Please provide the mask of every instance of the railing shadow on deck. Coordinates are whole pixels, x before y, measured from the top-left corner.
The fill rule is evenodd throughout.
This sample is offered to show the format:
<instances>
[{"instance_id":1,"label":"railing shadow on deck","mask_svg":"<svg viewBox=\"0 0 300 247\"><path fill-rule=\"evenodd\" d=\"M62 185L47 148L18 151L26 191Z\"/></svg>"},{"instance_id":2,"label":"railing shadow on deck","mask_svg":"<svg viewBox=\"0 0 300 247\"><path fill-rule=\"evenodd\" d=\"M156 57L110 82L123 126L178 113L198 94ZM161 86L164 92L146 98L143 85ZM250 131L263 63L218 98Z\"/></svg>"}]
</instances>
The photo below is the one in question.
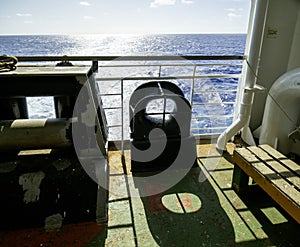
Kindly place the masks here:
<instances>
[{"instance_id":1,"label":"railing shadow on deck","mask_svg":"<svg viewBox=\"0 0 300 247\"><path fill-rule=\"evenodd\" d=\"M274 244L280 246L297 246L297 230L299 226L290 222L275 225L270 222L262 212L261 208L274 206L274 203L263 195L259 196L254 189L252 195L239 197L247 206L243 209L238 209L231 197L228 197L228 191L233 192L231 188L224 188L216 178L203 164L199 163L199 167L193 169L177 184L173 187L161 193L146 197L141 197L141 207L137 210L136 199L129 197L125 199L129 201L131 219L129 219L130 224L111 227L108 227L108 231L120 229L124 227L131 229L128 239L132 233L133 240L130 246L142 246L155 243L159 246L270 246ZM137 189L151 191L160 190L163 184L134 184ZM215 172L220 172L231 173L233 169L233 164L229 162L231 167L217 168ZM199 174L204 172L209 178L203 182L199 183ZM124 172L128 173L130 166L130 162L123 160ZM254 221L249 223L245 217L245 213L252 215ZM145 217L144 223L140 223L140 219ZM216 159L216 156L206 158ZM150 229L145 230L141 230L142 227ZM262 231L265 235L260 235ZM235 214L234 218L231 214ZM224 197L226 201L224 204ZM242 231L246 229L245 233Z\"/></svg>"},{"instance_id":2,"label":"railing shadow on deck","mask_svg":"<svg viewBox=\"0 0 300 247\"><path fill-rule=\"evenodd\" d=\"M199 174L204 172L208 176L210 176L204 167L200 166L193 169L177 184L166 191L149 196L140 198L140 202L141 206L137 206L136 199L129 197L121 200L128 201L130 214L126 214L132 218L127 220L128 224L109 226L108 231L124 231L124 229L131 229L123 238L132 238L131 246L142 246L154 243L159 246L267 246L272 243L269 238L261 239L255 236L252 231L240 217L238 221L233 220L228 210L227 206L234 208L229 201L224 204L224 199L220 200L220 193L225 194L221 187L217 188L220 192L215 191L217 186L212 178L199 182ZM158 189L159 190L165 185L161 184L139 184L135 183L135 188L139 190L148 190L150 193ZM243 228L247 228L248 234L243 240L237 238L237 232L240 236L244 233L238 233L240 224L243 224ZM122 161L124 172L128 174L130 167L130 162L124 160ZM122 238L117 233L115 236ZM144 223L140 222L143 217ZM128 185L128 191L130 186Z\"/></svg>"},{"instance_id":3,"label":"railing shadow on deck","mask_svg":"<svg viewBox=\"0 0 300 247\"><path fill-rule=\"evenodd\" d=\"M197 182L201 169L199 168L193 168L178 184L162 193L147 197L142 198L148 224L153 237L159 246L231 246L235 244L234 230L232 225L225 212L220 204L216 193L213 189L208 180L201 183ZM164 185L148 185L144 189L148 190L155 189L155 186L162 186Z\"/></svg>"},{"instance_id":4,"label":"railing shadow on deck","mask_svg":"<svg viewBox=\"0 0 300 247\"><path fill-rule=\"evenodd\" d=\"M223 157L231 164L231 168L225 167L218 169L210 170L209 167L205 167L205 161L203 164L203 169L210 173L213 183L215 184L222 194L230 204L240 218L251 232L255 240L240 243L237 245L246 246L298 246L299 240L300 225L290 216L265 192L253 181L251 185L242 193L237 195L230 186L230 187L225 188L220 179L220 175L223 175L228 172L232 174L234 164L230 154L228 153L223 153Z\"/></svg>"}]
</instances>

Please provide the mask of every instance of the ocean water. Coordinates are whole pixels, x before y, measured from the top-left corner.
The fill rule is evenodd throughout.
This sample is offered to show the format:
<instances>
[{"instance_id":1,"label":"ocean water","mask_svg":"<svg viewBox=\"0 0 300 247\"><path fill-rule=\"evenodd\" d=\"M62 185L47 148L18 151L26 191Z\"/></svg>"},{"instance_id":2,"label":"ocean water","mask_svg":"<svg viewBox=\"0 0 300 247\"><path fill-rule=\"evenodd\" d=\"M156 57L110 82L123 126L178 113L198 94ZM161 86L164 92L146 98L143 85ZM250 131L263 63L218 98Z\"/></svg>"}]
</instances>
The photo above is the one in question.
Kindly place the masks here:
<instances>
[{"instance_id":1,"label":"ocean water","mask_svg":"<svg viewBox=\"0 0 300 247\"><path fill-rule=\"evenodd\" d=\"M13 36L0 35L0 53L18 56L51 55L122 55L120 56L129 55L243 55L245 47L246 34L160 34L156 35L11 35Z\"/></svg>"},{"instance_id":2,"label":"ocean water","mask_svg":"<svg viewBox=\"0 0 300 247\"><path fill-rule=\"evenodd\" d=\"M107 55L118 56L145 55L243 55L245 50L246 34L160 34L158 35L14 35L12 36L0 35L0 53L10 55L18 56L77 55L103 56ZM38 98L27 98L29 113L31 118L48 118L54 117L53 102L51 98L45 97ZM203 91L216 90L236 90L238 83L237 78L211 78L213 79L195 80L195 88ZM153 76L157 75L157 68L146 67L148 68L134 68L130 71L115 70L102 69L99 74L103 76L109 76L113 74L121 76ZM213 93L209 94L199 94L192 100L194 103L201 102L231 102L235 101L236 93ZM241 71L241 66L226 66L208 67L204 66L197 69L196 74L239 74ZM192 127L217 127L231 124L233 118L223 119L211 119L203 118L196 121L192 121ZM206 107L200 105L194 107L194 114L206 115L213 112L217 115L220 110L213 105ZM192 74L192 67L175 68L179 71L177 71L170 67L161 71L161 75L180 74ZM190 83L183 80L178 80L175 82L181 88L187 98L190 100ZM107 110L106 113L109 124L113 125L120 121L118 114L112 110ZM125 98L130 96L133 91L141 82L128 82L125 86L124 92ZM233 104L223 104L221 111L221 115L233 115ZM118 90L118 84L113 88L102 85L103 93ZM104 98L104 105L118 104L118 98L114 101L111 97L106 103ZM194 133L211 133L213 132L202 130ZM222 130L215 129L216 132L221 132Z\"/></svg>"}]
</instances>

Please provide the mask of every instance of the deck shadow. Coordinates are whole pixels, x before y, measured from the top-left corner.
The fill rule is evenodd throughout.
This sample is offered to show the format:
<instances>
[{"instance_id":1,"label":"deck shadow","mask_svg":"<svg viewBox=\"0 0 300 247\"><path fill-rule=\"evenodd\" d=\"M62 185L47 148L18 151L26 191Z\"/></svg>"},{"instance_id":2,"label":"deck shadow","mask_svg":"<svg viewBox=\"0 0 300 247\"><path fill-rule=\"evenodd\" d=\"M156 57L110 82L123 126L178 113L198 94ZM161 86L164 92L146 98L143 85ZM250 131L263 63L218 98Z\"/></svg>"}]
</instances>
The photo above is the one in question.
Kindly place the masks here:
<instances>
[{"instance_id":1,"label":"deck shadow","mask_svg":"<svg viewBox=\"0 0 300 247\"><path fill-rule=\"evenodd\" d=\"M149 228L153 237L159 246L231 246L235 245L235 236L232 224L221 205L217 195L208 180L200 183L198 180L201 170L199 167L191 169L185 177L177 184L171 188L159 194L142 198L142 200ZM164 186L163 184L157 185L146 184L146 188L142 188L136 185L140 189L155 189L155 186Z\"/></svg>"},{"instance_id":2,"label":"deck shadow","mask_svg":"<svg viewBox=\"0 0 300 247\"><path fill-rule=\"evenodd\" d=\"M240 195L240 197L247 207L255 217L262 226L263 231L265 232L272 243L277 246L299 246L299 239L300 225L278 205L272 198L257 185L251 185L247 190L245 194L245 192ZM269 213L264 213L264 211L269 211Z\"/></svg>"},{"instance_id":3,"label":"deck shadow","mask_svg":"<svg viewBox=\"0 0 300 247\"><path fill-rule=\"evenodd\" d=\"M46 218L50 216L60 214L63 219L63 224L75 224L85 222L94 221L96 217L96 213L97 193L98 185L86 174L72 149L57 152L53 151L48 154L28 154L21 156L14 156L10 157L6 156L6 160L1 160L2 164L9 166L16 164L12 169L0 173L0 193L2 200L0 218L1 218L0 229L7 230L26 229L44 227ZM36 199L28 202L25 196L28 189L34 187L30 182L36 179L37 174L43 174L37 188L39 193ZM30 181L22 185L21 177Z\"/></svg>"}]
</instances>

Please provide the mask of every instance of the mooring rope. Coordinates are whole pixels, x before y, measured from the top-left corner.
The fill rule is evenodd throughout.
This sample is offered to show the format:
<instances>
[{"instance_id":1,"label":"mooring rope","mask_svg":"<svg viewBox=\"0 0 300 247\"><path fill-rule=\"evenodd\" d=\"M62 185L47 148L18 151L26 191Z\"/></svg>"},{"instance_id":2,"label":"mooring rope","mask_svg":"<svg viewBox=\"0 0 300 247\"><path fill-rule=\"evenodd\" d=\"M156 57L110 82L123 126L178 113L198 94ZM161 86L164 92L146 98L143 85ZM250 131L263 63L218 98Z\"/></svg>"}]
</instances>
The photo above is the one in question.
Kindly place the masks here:
<instances>
[{"instance_id":1,"label":"mooring rope","mask_svg":"<svg viewBox=\"0 0 300 247\"><path fill-rule=\"evenodd\" d=\"M16 69L16 65L18 61L18 59L16 57L12 56L3 55L1 56L0 57L0 71L9 71L14 70Z\"/></svg>"}]
</instances>

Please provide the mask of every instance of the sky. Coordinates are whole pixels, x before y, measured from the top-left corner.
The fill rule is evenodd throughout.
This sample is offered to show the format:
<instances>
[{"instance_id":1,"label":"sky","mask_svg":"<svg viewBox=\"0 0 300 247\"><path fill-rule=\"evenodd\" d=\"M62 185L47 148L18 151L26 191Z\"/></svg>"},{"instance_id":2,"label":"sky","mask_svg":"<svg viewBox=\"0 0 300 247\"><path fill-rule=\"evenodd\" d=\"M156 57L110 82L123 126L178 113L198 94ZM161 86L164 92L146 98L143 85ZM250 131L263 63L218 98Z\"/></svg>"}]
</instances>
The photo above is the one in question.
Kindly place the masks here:
<instances>
[{"instance_id":1,"label":"sky","mask_svg":"<svg viewBox=\"0 0 300 247\"><path fill-rule=\"evenodd\" d=\"M251 0L87 0L83 1L77 0L0 0L0 35L11 34L139 34L162 33L247 33L247 28L249 16Z\"/></svg>"}]
</instances>

